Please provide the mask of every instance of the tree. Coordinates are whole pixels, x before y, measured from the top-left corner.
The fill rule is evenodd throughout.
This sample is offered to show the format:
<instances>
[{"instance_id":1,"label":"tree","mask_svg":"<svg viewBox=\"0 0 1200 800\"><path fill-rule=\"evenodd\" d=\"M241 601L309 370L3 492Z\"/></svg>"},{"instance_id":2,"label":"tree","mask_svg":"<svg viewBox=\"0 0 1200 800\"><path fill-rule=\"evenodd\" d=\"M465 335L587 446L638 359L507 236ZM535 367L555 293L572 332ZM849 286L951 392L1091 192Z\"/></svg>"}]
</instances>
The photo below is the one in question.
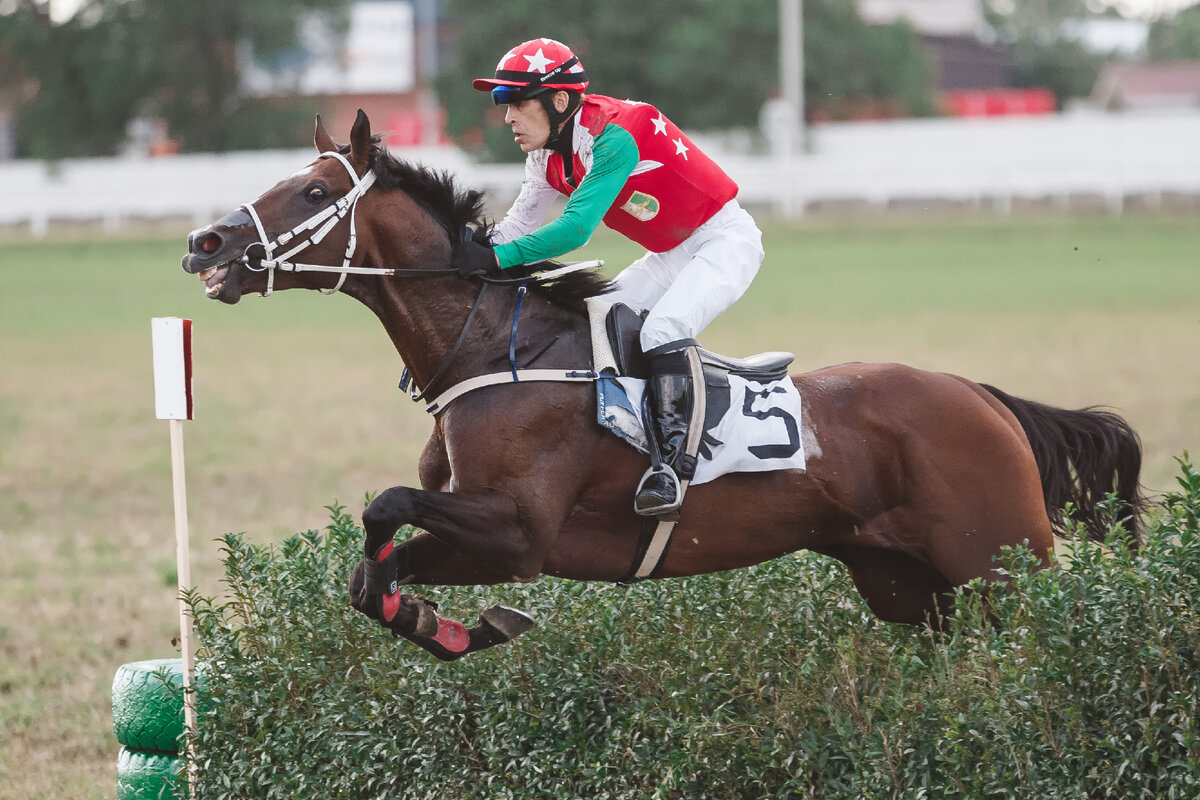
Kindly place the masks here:
<instances>
[{"instance_id":1,"label":"tree","mask_svg":"<svg viewBox=\"0 0 1200 800\"><path fill-rule=\"evenodd\" d=\"M529 0L509 0L484 6L464 0L448 0L451 18L461 21L457 44L458 60L435 81L452 131L462 141L499 158L520 158L499 121L503 115L470 87L471 78L492 75L497 59L509 48L546 30L572 47L586 67L594 91L617 97L631 97L658 105L683 127L701 130L755 127L761 106L779 87L778 0L682 0L668 4L635 0L558 0L547 23L530 22L549 18L546 4ZM805 0L806 93L818 111L837 117L852 98L895 98L910 114L932 111L932 66L917 37L907 25L867 27L846 0Z\"/></svg>"},{"instance_id":2,"label":"tree","mask_svg":"<svg viewBox=\"0 0 1200 800\"><path fill-rule=\"evenodd\" d=\"M172 135L189 151L220 151L237 147L297 144L275 117L291 118L286 101L270 103L247 97L241 92L238 70L239 46L247 42L257 53L269 55L297 46L298 21L307 13L327 13L343 29L350 0L204 0L86 0L79 12L63 23L52 23L42 2L17 0L15 11L0 17L0 63L10 63L14 74L35 87L34 97L17 108L16 125L20 154L45 158L114 154L125 139L128 123L141 114L166 118ZM304 113L302 131L311 124L310 114Z\"/></svg>"},{"instance_id":3,"label":"tree","mask_svg":"<svg viewBox=\"0 0 1200 800\"><path fill-rule=\"evenodd\" d=\"M1156 19L1150 26L1147 48L1150 59L1160 61L1200 59L1200 2L1180 11L1175 15Z\"/></svg>"},{"instance_id":4,"label":"tree","mask_svg":"<svg viewBox=\"0 0 1200 800\"><path fill-rule=\"evenodd\" d=\"M1070 98L1086 96L1090 93L1105 59L1104 55L1089 51L1082 42L1064 33L1064 22L1094 15L1086 0L983 0L986 19L1001 42L1011 46L1012 66L1011 80L1015 86L1048 88L1054 93L1061 107Z\"/></svg>"},{"instance_id":5,"label":"tree","mask_svg":"<svg viewBox=\"0 0 1200 800\"><path fill-rule=\"evenodd\" d=\"M87 8L61 25L52 23L44 6L22 1L15 12L0 19L0 51L6 64L5 86L21 86L31 96L18 98L15 127L21 155L54 158L114 152L124 138L126 125L141 103L140 89L147 76L136 59L143 46L136 41L134 29L91 18L93 9Z\"/></svg>"},{"instance_id":6,"label":"tree","mask_svg":"<svg viewBox=\"0 0 1200 800\"><path fill-rule=\"evenodd\" d=\"M805 68L808 115L839 119L888 112L892 115L931 115L934 109L933 87L935 82L934 62L907 21L869 27L858 15L853 5L836 0L805 0Z\"/></svg>"},{"instance_id":7,"label":"tree","mask_svg":"<svg viewBox=\"0 0 1200 800\"><path fill-rule=\"evenodd\" d=\"M191 0L138 0L123 4L118 0L105 1L139 7L143 29L152 35L152 41L172 42L161 58L154 94L148 98L154 112L168 120L172 131L189 150L219 151L252 146L271 146L286 143L272 137L287 136L288 118L301 125L300 136L307 137L311 130L311 115L306 111L296 121L286 102L267 103L246 97L241 90L238 70L240 46L247 43L257 55L268 57L298 46L298 24L304 15L316 12L330 15L337 23L333 30L344 30L350 0L207 0L201 4Z\"/></svg>"}]
</instances>

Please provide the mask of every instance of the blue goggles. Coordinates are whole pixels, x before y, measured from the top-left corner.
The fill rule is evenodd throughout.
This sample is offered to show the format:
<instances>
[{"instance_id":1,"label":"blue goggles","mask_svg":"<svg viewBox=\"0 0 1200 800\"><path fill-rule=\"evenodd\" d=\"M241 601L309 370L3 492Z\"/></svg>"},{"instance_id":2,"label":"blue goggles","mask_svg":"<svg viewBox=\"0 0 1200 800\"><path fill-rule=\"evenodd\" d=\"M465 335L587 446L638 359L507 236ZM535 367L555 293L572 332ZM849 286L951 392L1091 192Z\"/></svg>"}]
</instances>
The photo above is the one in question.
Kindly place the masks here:
<instances>
[{"instance_id":1,"label":"blue goggles","mask_svg":"<svg viewBox=\"0 0 1200 800\"><path fill-rule=\"evenodd\" d=\"M534 87L528 86L520 86L498 85L491 90L491 96L495 105L507 104L524 100L532 96L530 90Z\"/></svg>"}]
</instances>

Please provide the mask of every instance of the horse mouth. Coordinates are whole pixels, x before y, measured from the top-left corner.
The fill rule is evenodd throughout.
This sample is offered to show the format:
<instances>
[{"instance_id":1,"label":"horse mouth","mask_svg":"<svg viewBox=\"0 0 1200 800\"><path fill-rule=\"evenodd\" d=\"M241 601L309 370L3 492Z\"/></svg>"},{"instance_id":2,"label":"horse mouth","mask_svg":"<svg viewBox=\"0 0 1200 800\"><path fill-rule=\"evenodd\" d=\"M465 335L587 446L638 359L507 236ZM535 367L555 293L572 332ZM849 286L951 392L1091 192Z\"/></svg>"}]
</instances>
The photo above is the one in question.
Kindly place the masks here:
<instances>
[{"instance_id":1,"label":"horse mouth","mask_svg":"<svg viewBox=\"0 0 1200 800\"><path fill-rule=\"evenodd\" d=\"M230 304L235 304L240 300L242 292L240 275L235 268L238 263L236 258L222 263L211 265L195 273L204 285L205 294L207 298Z\"/></svg>"},{"instance_id":2,"label":"horse mouth","mask_svg":"<svg viewBox=\"0 0 1200 800\"><path fill-rule=\"evenodd\" d=\"M210 298L217 298L225 284L227 278L229 274L232 262L227 262L224 264L211 266L197 273L199 278L204 282L206 296Z\"/></svg>"}]
</instances>

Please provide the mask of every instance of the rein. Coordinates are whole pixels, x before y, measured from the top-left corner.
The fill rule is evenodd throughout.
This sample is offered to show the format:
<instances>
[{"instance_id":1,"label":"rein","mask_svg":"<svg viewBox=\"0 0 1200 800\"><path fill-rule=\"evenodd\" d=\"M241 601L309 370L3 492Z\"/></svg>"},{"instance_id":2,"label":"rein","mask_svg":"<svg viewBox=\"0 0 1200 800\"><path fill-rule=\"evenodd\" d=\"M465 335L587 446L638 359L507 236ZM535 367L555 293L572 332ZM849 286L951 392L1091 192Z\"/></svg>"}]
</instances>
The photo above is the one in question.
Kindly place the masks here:
<instances>
[{"instance_id":1,"label":"rein","mask_svg":"<svg viewBox=\"0 0 1200 800\"><path fill-rule=\"evenodd\" d=\"M252 202L239 207L250 215L261 241L249 245L237 262L256 272L268 271L268 285L262 296L272 295L275 270L298 273L303 272L341 273L335 287L317 290L326 295L335 294L341 289L348 275L371 275L416 278L440 278L460 275L456 269L414 269L349 266L357 245L355 210L358 202L376 181L374 170L369 170L360 178L342 153L331 151L320 154L319 158L336 158L346 169L354 183L349 192L335 203L302 222L289 231L271 240ZM348 214L350 221L350 234L346 252L341 266L299 263L288 259L307 248L318 244ZM550 281L569 273L603 265L602 259L570 263L532 276L507 279L482 275L478 276L485 284L506 285ZM317 229L287 251L275 256L276 249L284 247L299 235ZM251 255L251 249L259 247L264 251L261 257ZM459 237L468 238L465 228ZM448 233L454 239L453 231Z\"/></svg>"},{"instance_id":2,"label":"rein","mask_svg":"<svg viewBox=\"0 0 1200 800\"><path fill-rule=\"evenodd\" d=\"M417 391L408 368L404 367L398 389L408 392L413 402L426 401L426 413L435 415L446 407L453 400L469 392L489 386L525 382L593 382L601 376L593 369L530 369L517 366L515 353L520 314L529 278L490 282L483 284L455 344L443 359L435 373L423 390ZM463 343L489 283L509 283L520 282L511 330L508 351L510 371L486 374L467 379L440 392L442 378ZM538 359L557 341L557 337L526 362L526 367Z\"/></svg>"},{"instance_id":3,"label":"rein","mask_svg":"<svg viewBox=\"0 0 1200 800\"><path fill-rule=\"evenodd\" d=\"M335 158L343 165L354 183L345 196L271 241L253 202L240 206L253 220L260 241L250 244L236 261L254 272L267 271L267 286L261 295L267 297L273 293L275 271L339 273L340 277L331 289L318 289L322 294L333 295L341 289L348 275L369 275L418 278L462 277L457 269L412 269L351 266L350 262L357 248L356 211L358 201L375 184L376 176L373 169L359 177L347 158L339 152L327 151L318 158ZM446 355L425 388L418 393L414 385L410 395L414 402L424 400L439 389L444 375L463 344L489 285L520 286L510 341L510 372L472 378L427 401L427 411L435 414L457 396L484 386L525 381L566 381L595 380L596 374L590 370L540 370L518 369L513 353L519 315L527 284L551 281L570 273L603 265L603 260L588 260L568 264L530 276L507 278L477 275L482 285L454 345ZM341 266L300 263L289 259L302 251L319 243L348 215L350 226L348 245ZM408 390L411 378L406 366L399 385L402 391ZM465 227L457 235L463 241L470 239L470 230ZM250 253L255 248L262 248L262 257ZM454 232L447 229L447 234L454 240ZM293 245L277 255L275 251Z\"/></svg>"}]
</instances>

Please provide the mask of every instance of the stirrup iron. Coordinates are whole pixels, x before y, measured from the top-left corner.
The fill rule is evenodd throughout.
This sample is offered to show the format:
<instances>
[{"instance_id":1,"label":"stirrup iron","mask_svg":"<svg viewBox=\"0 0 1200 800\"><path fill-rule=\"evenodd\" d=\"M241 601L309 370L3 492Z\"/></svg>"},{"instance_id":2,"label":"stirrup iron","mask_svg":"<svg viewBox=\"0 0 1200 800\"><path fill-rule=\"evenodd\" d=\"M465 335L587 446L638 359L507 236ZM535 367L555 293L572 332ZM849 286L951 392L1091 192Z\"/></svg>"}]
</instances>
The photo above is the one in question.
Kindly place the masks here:
<instances>
[{"instance_id":1,"label":"stirrup iron","mask_svg":"<svg viewBox=\"0 0 1200 800\"><path fill-rule=\"evenodd\" d=\"M662 463L656 466L651 466L643 475L635 492L634 505L635 513L642 516L660 516L677 513L682 504L684 490L681 482L675 470L668 463ZM637 500L649 479L656 474L663 474L668 478L674 489L674 499L672 503L644 508L639 508Z\"/></svg>"}]
</instances>

